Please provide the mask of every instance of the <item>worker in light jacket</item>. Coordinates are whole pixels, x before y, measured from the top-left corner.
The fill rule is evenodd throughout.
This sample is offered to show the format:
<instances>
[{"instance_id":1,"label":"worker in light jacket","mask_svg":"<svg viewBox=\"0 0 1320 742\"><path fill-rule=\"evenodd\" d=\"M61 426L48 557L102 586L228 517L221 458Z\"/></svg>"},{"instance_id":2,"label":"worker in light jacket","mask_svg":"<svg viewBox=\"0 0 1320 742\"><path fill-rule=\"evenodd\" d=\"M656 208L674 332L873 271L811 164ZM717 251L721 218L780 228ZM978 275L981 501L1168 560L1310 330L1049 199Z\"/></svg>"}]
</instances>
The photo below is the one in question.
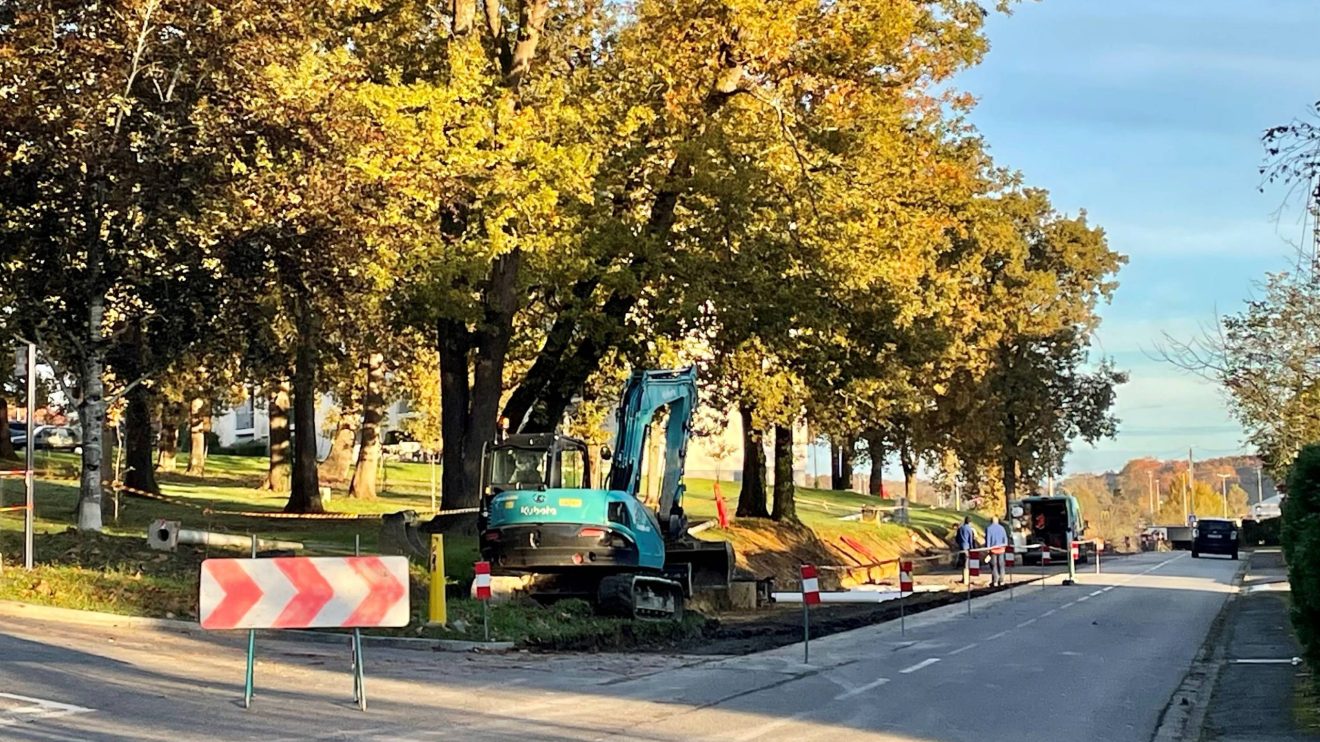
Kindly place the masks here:
<instances>
[{"instance_id":1,"label":"worker in light jacket","mask_svg":"<svg viewBox=\"0 0 1320 742\"><path fill-rule=\"evenodd\" d=\"M1007 531L1000 522L998 516L993 516L990 524L986 530L986 546L990 550L991 586L1003 585L1005 575L1006 559L1006 550L1009 543Z\"/></svg>"}]
</instances>

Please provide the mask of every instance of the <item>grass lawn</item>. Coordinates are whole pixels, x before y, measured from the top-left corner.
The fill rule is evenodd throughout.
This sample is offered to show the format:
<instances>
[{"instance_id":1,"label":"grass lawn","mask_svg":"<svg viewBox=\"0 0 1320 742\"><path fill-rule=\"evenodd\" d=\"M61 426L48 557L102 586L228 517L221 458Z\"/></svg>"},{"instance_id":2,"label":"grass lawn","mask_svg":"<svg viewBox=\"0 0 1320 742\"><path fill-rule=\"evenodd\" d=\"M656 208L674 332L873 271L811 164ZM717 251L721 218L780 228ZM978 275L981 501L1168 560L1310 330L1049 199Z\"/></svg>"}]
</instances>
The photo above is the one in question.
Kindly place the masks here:
<instances>
[{"instance_id":1,"label":"grass lawn","mask_svg":"<svg viewBox=\"0 0 1320 742\"><path fill-rule=\"evenodd\" d=\"M173 473L159 475L162 492L172 503L121 494L117 515L113 499L104 502L105 533L96 535L74 533L78 459L73 455L55 453L38 457L39 479L36 492L37 569L30 573L13 567L21 558L21 519L18 513L0 514L0 552L7 567L0 576L0 598L133 615L195 618L199 563L209 556L242 556L244 551L184 546L172 553L150 551L145 544L145 529L156 518L180 521L185 527L303 542L306 555L350 554L357 539L364 553L376 553L380 526L374 518L344 521L263 518L253 514L281 512L287 496L258 490L267 465L263 457L209 456L205 478ZM519 601L491 608L492 636L528 646L594 648L674 641L702 630L700 616L668 627L587 616L586 604L562 603L549 607ZM893 503L854 493L798 489L798 515L807 529L789 530L838 551L844 535L885 557L913 547L912 534L921 534L928 544L939 541L962 515L952 511L912 508L912 529L890 523L864 523L838 519L867 505ZM451 628L424 627L427 576L420 566L413 569L414 626L389 633L473 639L482 637L481 605L464 596L477 555L474 538L448 537L445 542ZM326 506L332 512L364 514L431 510L432 468L427 464L388 462L384 467L379 498L367 502L347 498L342 488L335 490ZM796 564L800 557L785 552L801 548L802 544L781 537L778 525L736 522L729 530L711 529L703 537L730 539L743 560L775 553L786 564ZM689 478L685 506L693 520L715 517L714 481ZM21 480L0 480L0 506L22 502ZM735 507L740 485L723 481L719 486L731 512Z\"/></svg>"}]
</instances>

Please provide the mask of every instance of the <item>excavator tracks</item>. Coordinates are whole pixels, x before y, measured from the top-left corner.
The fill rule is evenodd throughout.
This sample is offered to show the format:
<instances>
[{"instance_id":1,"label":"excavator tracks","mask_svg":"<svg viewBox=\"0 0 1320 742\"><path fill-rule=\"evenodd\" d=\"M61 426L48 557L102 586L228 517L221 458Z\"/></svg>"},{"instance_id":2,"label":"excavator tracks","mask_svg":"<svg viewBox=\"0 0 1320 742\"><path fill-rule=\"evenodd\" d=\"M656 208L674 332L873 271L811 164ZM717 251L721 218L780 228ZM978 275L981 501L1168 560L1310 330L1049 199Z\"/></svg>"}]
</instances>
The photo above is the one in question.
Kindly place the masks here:
<instances>
[{"instance_id":1,"label":"excavator tracks","mask_svg":"<svg viewBox=\"0 0 1320 742\"><path fill-rule=\"evenodd\" d=\"M661 577L631 574L609 575L601 580L597 595L597 611L602 614L644 620L681 620L684 612L685 598L681 583Z\"/></svg>"}]
</instances>

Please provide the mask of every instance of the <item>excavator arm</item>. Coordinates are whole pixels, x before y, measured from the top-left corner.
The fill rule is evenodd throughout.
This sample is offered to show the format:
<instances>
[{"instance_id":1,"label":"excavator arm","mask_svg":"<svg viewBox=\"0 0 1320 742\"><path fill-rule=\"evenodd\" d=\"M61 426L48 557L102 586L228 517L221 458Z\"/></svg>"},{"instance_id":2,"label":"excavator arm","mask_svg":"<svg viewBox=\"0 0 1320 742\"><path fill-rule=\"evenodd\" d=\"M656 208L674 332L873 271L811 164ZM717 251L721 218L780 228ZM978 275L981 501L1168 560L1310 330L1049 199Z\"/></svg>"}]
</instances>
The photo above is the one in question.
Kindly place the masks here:
<instances>
[{"instance_id":1,"label":"excavator arm","mask_svg":"<svg viewBox=\"0 0 1320 742\"><path fill-rule=\"evenodd\" d=\"M659 410L668 407L668 417L665 429L665 452L663 480L656 515L669 540L680 538L686 531L686 520L682 512L682 479L687 446L690 437L697 400L696 369L690 367L682 370L643 370L634 372L624 390L617 412L617 437L609 483L609 489L625 492L635 497L639 495L643 470L643 458L648 430Z\"/></svg>"}]
</instances>

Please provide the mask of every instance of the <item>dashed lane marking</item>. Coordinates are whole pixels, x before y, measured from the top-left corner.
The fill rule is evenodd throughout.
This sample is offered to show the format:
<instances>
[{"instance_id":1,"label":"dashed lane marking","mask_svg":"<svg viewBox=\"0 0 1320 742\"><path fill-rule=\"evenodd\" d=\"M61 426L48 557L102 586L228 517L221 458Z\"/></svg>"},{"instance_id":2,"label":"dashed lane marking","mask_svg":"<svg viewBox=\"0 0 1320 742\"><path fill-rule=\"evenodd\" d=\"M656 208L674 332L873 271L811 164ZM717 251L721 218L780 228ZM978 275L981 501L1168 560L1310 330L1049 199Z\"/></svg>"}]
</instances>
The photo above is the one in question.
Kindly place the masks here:
<instances>
[{"instance_id":1,"label":"dashed lane marking","mask_svg":"<svg viewBox=\"0 0 1320 742\"><path fill-rule=\"evenodd\" d=\"M940 662L940 658L929 658L900 671L901 674L909 674L917 671L934 664Z\"/></svg>"},{"instance_id":2,"label":"dashed lane marking","mask_svg":"<svg viewBox=\"0 0 1320 742\"><path fill-rule=\"evenodd\" d=\"M978 643L973 643L964 646L960 648L949 652L947 656L953 656L972 649L976 647Z\"/></svg>"},{"instance_id":3,"label":"dashed lane marking","mask_svg":"<svg viewBox=\"0 0 1320 742\"><path fill-rule=\"evenodd\" d=\"M875 680L853 689L837 695L834 700L838 701L857 696L879 687L889 682L889 678L879 678Z\"/></svg>"}]
</instances>

